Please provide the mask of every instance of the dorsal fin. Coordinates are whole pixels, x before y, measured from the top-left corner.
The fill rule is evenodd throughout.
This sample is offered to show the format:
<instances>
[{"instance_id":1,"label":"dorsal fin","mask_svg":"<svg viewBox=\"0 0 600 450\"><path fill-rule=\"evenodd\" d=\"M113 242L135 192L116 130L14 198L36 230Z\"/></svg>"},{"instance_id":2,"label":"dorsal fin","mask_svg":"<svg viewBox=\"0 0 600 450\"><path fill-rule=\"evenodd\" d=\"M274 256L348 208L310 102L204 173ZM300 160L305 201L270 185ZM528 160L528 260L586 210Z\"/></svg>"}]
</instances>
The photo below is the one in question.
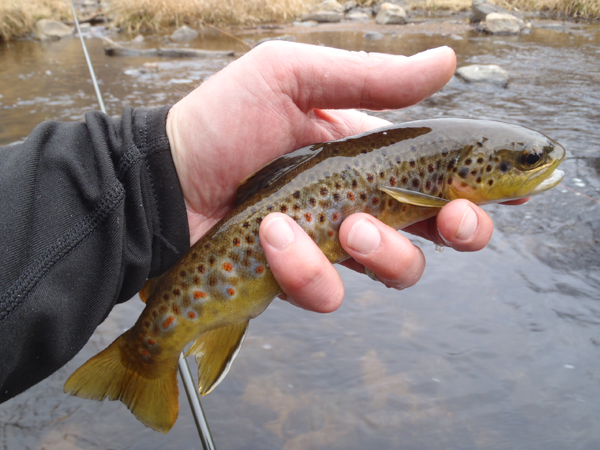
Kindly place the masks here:
<instances>
[{"instance_id":1,"label":"dorsal fin","mask_svg":"<svg viewBox=\"0 0 600 450\"><path fill-rule=\"evenodd\" d=\"M265 189L272 185L282 177L291 172L297 167L318 154L317 150L321 149L324 144L317 144L311 146L305 147L285 155L283 155L264 166L249 176L241 182L237 189L237 204L240 205L253 195L263 189Z\"/></svg>"},{"instance_id":2,"label":"dorsal fin","mask_svg":"<svg viewBox=\"0 0 600 450\"><path fill-rule=\"evenodd\" d=\"M199 391L201 395L205 395L209 393L223 380L240 349L247 331L248 320L245 320L214 329L206 332L199 336L187 351L185 356L194 355L198 364L198 375Z\"/></svg>"}]
</instances>

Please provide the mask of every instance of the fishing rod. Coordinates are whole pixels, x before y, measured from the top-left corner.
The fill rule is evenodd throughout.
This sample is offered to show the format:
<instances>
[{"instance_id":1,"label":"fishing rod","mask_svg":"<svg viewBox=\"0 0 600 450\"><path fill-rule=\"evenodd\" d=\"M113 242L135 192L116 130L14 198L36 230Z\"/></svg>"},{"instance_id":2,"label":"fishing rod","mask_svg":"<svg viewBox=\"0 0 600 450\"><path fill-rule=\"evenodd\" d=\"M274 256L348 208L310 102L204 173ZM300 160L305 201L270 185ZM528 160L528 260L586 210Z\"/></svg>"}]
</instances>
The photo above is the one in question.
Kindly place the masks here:
<instances>
[{"instance_id":1,"label":"fishing rod","mask_svg":"<svg viewBox=\"0 0 600 450\"><path fill-rule=\"evenodd\" d=\"M203 410L201 405L199 393L194 384L191 371L187 361L181 352L178 364L179 370L193 415L203 448L205 450L216 450L216 448ZM106 114L106 110L98 84L97 80L80 27L73 0L70 0L76 27L79 35L96 94L101 111Z\"/></svg>"}]
</instances>

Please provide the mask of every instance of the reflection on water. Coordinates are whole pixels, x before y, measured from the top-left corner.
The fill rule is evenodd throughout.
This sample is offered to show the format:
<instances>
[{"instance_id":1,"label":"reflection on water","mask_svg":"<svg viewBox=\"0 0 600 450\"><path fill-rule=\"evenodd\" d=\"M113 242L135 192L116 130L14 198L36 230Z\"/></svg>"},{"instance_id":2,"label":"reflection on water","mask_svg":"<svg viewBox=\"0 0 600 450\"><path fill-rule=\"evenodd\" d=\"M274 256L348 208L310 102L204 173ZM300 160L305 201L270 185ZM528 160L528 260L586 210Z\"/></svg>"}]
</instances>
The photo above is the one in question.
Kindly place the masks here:
<instances>
[{"instance_id":1,"label":"reflection on water","mask_svg":"<svg viewBox=\"0 0 600 450\"><path fill-rule=\"evenodd\" d=\"M455 78L438 94L411 109L378 113L393 122L441 116L471 117L511 121L545 132L563 144L570 153L562 168L567 174L562 185L521 207L488 206L497 228L488 249L475 254L435 253L433 245L416 238L428 258L428 270L418 286L403 292L391 291L365 277L340 269L348 291L344 305L334 314L318 315L299 310L279 300L252 322L248 338L227 379L203 401L218 449L508 449L599 449L600 339L599 173L600 124L600 31L586 28L572 35L537 28L530 36L500 38L463 33L461 40L436 33L387 34L381 41L364 41L362 32L302 33L297 40L346 48L411 54L443 43L457 49L459 64L498 63L512 73L508 89L466 84ZM184 392L180 395L181 417L167 437L146 429L118 402L93 402L62 395L62 385L71 372L133 323L143 305L137 300L118 306L81 353L67 367L20 396L0 406L0 443L4 448L85 449L171 449L201 448ZM79 43L75 39L48 43L16 42L0 48L0 142L7 143L24 138L39 121L47 119L78 120L96 104ZM102 53L100 39L87 40L110 114L118 117L124 105L151 106L174 102L192 88L229 63L232 59L175 61L146 58L107 58ZM203 45L212 49L239 48L239 44L209 35Z\"/></svg>"}]
</instances>

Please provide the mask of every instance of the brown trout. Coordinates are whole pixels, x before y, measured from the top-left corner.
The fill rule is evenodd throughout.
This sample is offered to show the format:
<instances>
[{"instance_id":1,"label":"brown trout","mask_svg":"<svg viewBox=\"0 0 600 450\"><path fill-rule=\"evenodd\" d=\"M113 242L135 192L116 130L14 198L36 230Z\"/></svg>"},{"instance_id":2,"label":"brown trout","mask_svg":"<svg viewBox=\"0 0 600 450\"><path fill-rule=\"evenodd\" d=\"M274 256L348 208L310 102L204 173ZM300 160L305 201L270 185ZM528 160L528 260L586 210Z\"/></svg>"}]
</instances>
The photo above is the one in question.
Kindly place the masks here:
<instances>
[{"instance_id":1,"label":"brown trout","mask_svg":"<svg viewBox=\"0 0 600 450\"><path fill-rule=\"evenodd\" d=\"M556 168L565 156L565 149L553 140L532 130L499 122L455 119L435 119L394 125L346 139L309 146L278 158L249 178L238 190L238 205L189 250L176 265L158 279L149 280L140 293L147 305L134 326L119 337L106 349L81 366L66 382L64 391L83 398L121 400L143 424L164 433L170 430L178 415L177 363L180 353L188 343L193 342L186 355L195 355L199 368L199 391L203 396L215 388L226 374L242 343L249 321L263 312L281 290L269 268L259 240L259 226L265 216L274 210L289 215L310 235L331 262L340 262L348 257L340 244L338 233L342 220L356 212L366 212L397 229L436 215L442 206L455 198L466 198L477 204L504 201L533 195L559 184L564 174Z\"/></svg>"}]
</instances>

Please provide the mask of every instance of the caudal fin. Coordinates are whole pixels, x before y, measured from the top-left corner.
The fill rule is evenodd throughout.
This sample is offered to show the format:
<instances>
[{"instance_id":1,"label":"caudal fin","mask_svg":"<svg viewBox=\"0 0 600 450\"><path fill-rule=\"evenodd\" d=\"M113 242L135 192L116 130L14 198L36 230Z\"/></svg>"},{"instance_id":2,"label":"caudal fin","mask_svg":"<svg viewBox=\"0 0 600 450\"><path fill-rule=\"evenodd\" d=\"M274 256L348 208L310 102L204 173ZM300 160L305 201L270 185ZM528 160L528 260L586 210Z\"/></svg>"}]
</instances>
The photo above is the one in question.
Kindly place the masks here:
<instances>
[{"instance_id":1,"label":"caudal fin","mask_svg":"<svg viewBox=\"0 0 600 450\"><path fill-rule=\"evenodd\" d=\"M109 400L121 400L142 423L155 430L166 433L173 427L178 415L177 365L156 378L148 378L147 374L140 373L133 363L129 362L121 350L125 340L122 335L107 348L89 360L74 372L65 383L64 392L87 399L102 400L108 397Z\"/></svg>"}]
</instances>

